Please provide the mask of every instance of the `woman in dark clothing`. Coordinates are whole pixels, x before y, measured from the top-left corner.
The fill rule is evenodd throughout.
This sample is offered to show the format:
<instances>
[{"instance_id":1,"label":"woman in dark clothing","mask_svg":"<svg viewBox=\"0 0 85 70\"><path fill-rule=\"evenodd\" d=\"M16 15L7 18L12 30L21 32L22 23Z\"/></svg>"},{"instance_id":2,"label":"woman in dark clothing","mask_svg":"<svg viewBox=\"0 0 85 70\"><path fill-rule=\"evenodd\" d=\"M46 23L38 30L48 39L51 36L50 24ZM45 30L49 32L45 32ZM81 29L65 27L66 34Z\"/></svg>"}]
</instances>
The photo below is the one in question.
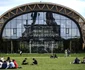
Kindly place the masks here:
<instances>
[{"instance_id":1,"label":"woman in dark clothing","mask_svg":"<svg viewBox=\"0 0 85 70\"><path fill-rule=\"evenodd\" d=\"M34 58L33 57L33 61L32 65L37 65L38 63L36 59Z\"/></svg>"},{"instance_id":2,"label":"woman in dark clothing","mask_svg":"<svg viewBox=\"0 0 85 70\"><path fill-rule=\"evenodd\" d=\"M10 56L9 58L8 56L6 61L10 61Z\"/></svg>"},{"instance_id":3,"label":"woman in dark clothing","mask_svg":"<svg viewBox=\"0 0 85 70\"><path fill-rule=\"evenodd\" d=\"M7 67L7 62L5 60L2 65L2 69L6 69Z\"/></svg>"},{"instance_id":4,"label":"woman in dark clothing","mask_svg":"<svg viewBox=\"0 0 85 70\"><path fill-rule=\"evenodd\" d=\"M27 65L28 63L26 60L28 59L26 58L22 61L22 65Z\"/></svg>"},{"instance_id":5,"label":"woman in dark clothing","mask_svg":"<svg viewBox=\"0 0 85 70\"><path fill-rule=\"evenodd\" d=\"M75 64L79 64L80 62L80 60L76 57L73 63Z\"/></svg>"}]
</instances>

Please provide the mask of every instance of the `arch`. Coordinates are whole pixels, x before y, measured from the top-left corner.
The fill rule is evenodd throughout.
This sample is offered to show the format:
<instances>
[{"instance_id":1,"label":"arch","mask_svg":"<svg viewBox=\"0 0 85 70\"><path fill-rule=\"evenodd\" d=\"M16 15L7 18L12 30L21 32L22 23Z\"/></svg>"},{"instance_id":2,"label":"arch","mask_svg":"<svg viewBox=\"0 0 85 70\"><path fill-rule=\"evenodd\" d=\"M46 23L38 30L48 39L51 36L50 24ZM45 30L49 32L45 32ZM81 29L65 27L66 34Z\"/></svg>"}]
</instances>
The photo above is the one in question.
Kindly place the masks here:
<instances>
[{"instance_id":1,"label":"arch","mask_svg":"<svg viewBox=\"0 0 85 70\"><path fill-rule=\"evenodd\" d=\"M24 14L28 12L37 11L50 11L61 14L70 18L76 22L77 22L80 28L80 31L82 35L82 38L85 44L85 20L80 14L73 10L69 8L62 5L51 3L42 2L40 3L31 3L18 6L12 9L11 9L0 16L0 37L2 33L1 33L3 29L5 24L10 20L13 18L22 14Z\"/></svg>"}]
</instances>

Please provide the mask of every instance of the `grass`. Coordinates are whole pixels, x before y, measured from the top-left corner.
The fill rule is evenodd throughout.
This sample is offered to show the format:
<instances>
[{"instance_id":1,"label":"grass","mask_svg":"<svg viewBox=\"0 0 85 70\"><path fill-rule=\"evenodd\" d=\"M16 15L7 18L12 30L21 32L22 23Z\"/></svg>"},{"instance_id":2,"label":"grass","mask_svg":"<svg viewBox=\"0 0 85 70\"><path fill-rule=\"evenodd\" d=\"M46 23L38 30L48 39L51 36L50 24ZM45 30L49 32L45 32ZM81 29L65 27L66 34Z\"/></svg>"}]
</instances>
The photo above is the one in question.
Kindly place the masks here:
<instances>
[{"instance_id":1,"label":"grass","mask_svg":"<svg viewBox=\"0 0 85 70\"><path fill-rule=\"evenodd\" d=\"M9 56L12 58L10 59L15 59L17 61L18 65L22 67L21 69L16 69L19 70L85 70L84 66L85 68L85 64L70 64L70 62L71 62L76 58L74 57L79 57L80 60L82 60L82 59L85 55L85 53L75 54L71 54L71 56L69 57L64 57L64 54L59 54L61 53L57 54L59 58L55 58L55 59L48 57L51 55L49 54L24 54L21 56L18 54L0 54L0 57L5 57L5 59ZM21 64L22 61L26 56L28 63L29 61L29 65L22 65ZM38 65L30 65L32 63L32 59L33 57L37 59L38 63Z\"/></svg>"}]
</instances>

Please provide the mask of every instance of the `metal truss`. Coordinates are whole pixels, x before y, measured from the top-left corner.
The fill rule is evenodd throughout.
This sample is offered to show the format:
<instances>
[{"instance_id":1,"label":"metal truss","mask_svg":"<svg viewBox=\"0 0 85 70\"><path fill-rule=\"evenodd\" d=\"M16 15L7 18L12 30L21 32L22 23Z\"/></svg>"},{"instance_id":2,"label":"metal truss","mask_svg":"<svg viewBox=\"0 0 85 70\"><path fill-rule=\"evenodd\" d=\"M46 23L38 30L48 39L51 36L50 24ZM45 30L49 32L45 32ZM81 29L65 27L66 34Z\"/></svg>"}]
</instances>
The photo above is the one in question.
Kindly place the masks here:
<instances>
[{"instance_id":1,"label":"metal truss","mask_svg":"<svg viewBox=\"0 0 85 70\"><path fill-rule=\"evenodd\" d=\"M49 11L61 14L68 17L69 18L70 18L76 22L77 22L80 28L81 34L82 34L82 38L85 44L85 19L77 12L67 7L60 5L51 3L47 3L41 2L39 3L35 3L25 4L14 8L8 11L2 15L0 17L0 35L2 31L2 29L3 29L5 24L10 20L15 17L20 15L23 14L34 11Z\"/></svg>"}]
</instances>

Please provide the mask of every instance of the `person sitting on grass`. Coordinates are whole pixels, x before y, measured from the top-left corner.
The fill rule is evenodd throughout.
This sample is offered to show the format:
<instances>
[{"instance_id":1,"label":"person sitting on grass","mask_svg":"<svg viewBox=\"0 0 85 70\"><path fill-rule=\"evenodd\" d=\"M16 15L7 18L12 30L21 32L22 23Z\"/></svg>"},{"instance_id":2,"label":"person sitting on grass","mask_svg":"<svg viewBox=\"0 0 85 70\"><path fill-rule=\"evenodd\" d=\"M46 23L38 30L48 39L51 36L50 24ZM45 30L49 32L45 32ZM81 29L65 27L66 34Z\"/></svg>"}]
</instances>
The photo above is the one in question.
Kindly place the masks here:
<instances>
[{"instance_id":1,"label":"person sitting on grass","mask_svg":"<svg viewBox=\"0 0 85 70\"><path fill-rule=\"evenodd\" d=\"M56 54L54 54L49 57L51 58L58 58Z\"/></svg>"},{"instance_id":2,"label":"person sitting on grass","mask_svg":"<svg viewBox=\"0 0 85 70\"><path fill-rule=\"evenodd\" d=\"M18 64L17 63L14 59L12 60L15 66L14 68L18 68Z\"/></svg>"},{"instance_id":3,"label":"person sitting on grass","mask_svg":"<svg viewBox=\"0 0 85 70\"><path fill-rule=\"evenodd\" d=\"M59 57L55 54L54 53L54 58L58 58Z\"/></svg>"},{"instance_id":4,"label":"person sitting on grass","mask_svg":"<svg viewBox=\"0 0 85 70\"><path fill-rule=\"evenodd\" d=\"M14 62L11 60L10 59L9 65L9 69L14 69L15 67Z\"/></svg>"},{"instance_id":5,"label":"person sitting on grass","mask_svg":"<svg viewBox=\"0 0 85 70\"><path fill-rule=\"evenodd\" d=\"M2 65L2 69L6 69L7 67L7 62L5 60Z\"/></svg>"},{"instance_id":6,"label":"person sitting on grass","mask_svg":"<svg viewBox=\"0 0 85 70\"><path fill-rule=\"evenodd\" d=\"M7 57L6 61L10 61L10 57Z\"/></svg>"},{"instance_id":7,"label":"person sitting on grass","mask_svg":"<svg viewBox=\"0 0 85 70\"><path fill-rule=\"evenodd\" d=\"M34 58L33 57L33 61L32 65L37 65L38 63L36 59Z\"/></svg>"},{"instance_id":8,"label":"person sitting on grass","mask_svg":"<svg viewBox=\"0 0 85 70\"><path fill-rule=\"evenodd\" d=\"M27 59L26 57L22 62L22 65L27 65L28 64Z\"/></svg>"},{"instance_id":9,"label":"person sitting on grass","mask_svg":"<svg viewBox=\"0 0 85 70\"><path fill-rule=\"evenodd\" d=\"M0 60L0 69L1 69L3 64L2 60Z\"/></svg>"},{"instance_id":10,"label":"person sitting on grass","mask_svg":"<svg viewBox=\"0 0 85 70\"><path fill-rule=\"evenodd\" d=\"M52 55L50 55L50 58L54 58L54 56Z\"/></svg>"},{"instance_id":11,"label":"person sitting on grass","mask_svg":"<svg viewBox=\"0 0 85 70\"><path fill-rule=\"evenodd\" d=\"M9 62L11 61L7 60L6 59L7 65L6 69L9 68Z\"/></svg>"},{"instance_id":12,"label":"person sitting on grass","mask_svg":"<svg viewBox=\"0 0 85 70\"><path fill-rule=\"evenodd\" d=\"M76 57L73 63L74 64L79 64L80 63L80 59L79 59Z\"/></svg>"},{"instance_id":13,"label":"person sitting on grass","mask_svg":"<svg viewBox=\"0 0 85 70\"><path fill-rule=\"evenodd\" d=\"M84 57L82 62L81 63L85 64L85 57Z\"/></svg>"}]
</instances>

